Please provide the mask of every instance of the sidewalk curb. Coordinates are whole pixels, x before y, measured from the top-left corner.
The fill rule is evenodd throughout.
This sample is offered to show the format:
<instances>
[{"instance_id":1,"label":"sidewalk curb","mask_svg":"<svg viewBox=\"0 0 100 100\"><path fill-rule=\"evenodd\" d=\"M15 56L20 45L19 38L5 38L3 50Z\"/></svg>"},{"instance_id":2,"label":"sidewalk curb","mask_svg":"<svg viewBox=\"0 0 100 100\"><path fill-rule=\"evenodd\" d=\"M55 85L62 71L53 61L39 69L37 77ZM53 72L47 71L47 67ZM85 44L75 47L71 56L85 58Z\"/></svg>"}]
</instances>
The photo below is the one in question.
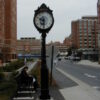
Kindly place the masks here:
<instances>
[{"instance_id":1,"label":"sidewalk curb","mask_svg":"<svg viewBox=\"0 0 100 100\"><path fill-rule=\"evenodd\" d=\"M96 68L100 68L100 64L99 64L96 62L92 62L87 60L83 60L83 61L78 62L75 64L81 65L88 66Z\"/></svg>"},{"instance_id":2,"label":"sidewalk curb","mask_svg":"<svg viewBox=\"0 0 100 100\"><path fill-rule=\"evenodd\" d=\"M70 99L67 98L67 95L69 96L69 98L72 97L72 94L73 94L73 96L74 96L73 99L71 99L71 100L81 100L77 98L77 99L74 98L75 96L77 96L77 93L80 99L80 95L79 94L80 94L80 92L85 94L81 94L82 96L85 96L88 97L87 100L100 100L100 93L94 89L90 86L89 85L76 78L75 77L63 71L63 70L60 69L60 68L56 68L59 72L63 73L66 76L72 80L79 84L78 88L76 89L76 88L75 89L76 89L76 91L75 92L72 86L72 89L71 88L69 88L70 89L70 96L68 95L69 94L69 92L68 92L68 88L65 89L62 89L60 91L62 94L67 99L70 100ZM77 89L81 91L77 91ZM67 93L68 93L68 94ZM82 98L82 97L81 97ZM84 98L84 97L83 97ZM91 99L90 99L91 98ZM98 99L99 98L99 99Z\"/></svg>"}]
</instances>

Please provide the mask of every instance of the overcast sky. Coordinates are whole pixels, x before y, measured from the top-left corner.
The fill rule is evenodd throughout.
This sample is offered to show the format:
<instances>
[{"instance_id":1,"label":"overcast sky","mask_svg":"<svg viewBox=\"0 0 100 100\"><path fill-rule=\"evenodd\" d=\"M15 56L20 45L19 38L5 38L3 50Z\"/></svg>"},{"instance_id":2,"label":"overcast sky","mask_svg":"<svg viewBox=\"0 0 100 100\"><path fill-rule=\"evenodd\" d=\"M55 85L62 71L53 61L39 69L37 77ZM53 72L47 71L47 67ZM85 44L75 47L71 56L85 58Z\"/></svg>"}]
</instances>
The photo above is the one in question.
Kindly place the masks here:
<instances>
[{"instance_id":1,"label":"overcast sky","mask_svg":"<svg viewBox=\"0 0 100 100\"><path fill-rule=\"evenodd\" d=\"M64 38L70 35L71 31L71 21L79 19L83 16L94 15L92 16L97 16L97 0L17 0L17 34L18 40L21 37L35 37L39 39L41 35L39 33L34 26L33 23L34 10L36 10L38 6L39 6L43 3L44 3L52 9L53 11L55 22L53 27L47 36L47 42L54 41L58 41L63 42Z\"/></svg>"}]
</instances>

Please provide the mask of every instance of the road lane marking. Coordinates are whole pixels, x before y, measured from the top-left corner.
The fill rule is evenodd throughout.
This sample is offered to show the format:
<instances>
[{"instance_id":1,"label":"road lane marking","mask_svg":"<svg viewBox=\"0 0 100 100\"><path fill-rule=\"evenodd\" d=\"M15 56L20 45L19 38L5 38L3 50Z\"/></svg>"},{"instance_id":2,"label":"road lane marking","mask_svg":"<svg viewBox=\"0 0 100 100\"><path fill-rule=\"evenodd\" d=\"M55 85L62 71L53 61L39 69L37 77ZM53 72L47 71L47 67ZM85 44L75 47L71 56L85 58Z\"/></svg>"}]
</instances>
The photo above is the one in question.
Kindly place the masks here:
<instances>
[{"instance_id":1,"label":"road lane marking","mask_svg":"<svg viewBox=\"0 0 100 100\"><path fill-rule=\"evenodd\" d=\"M98 89L96 90L100 89L100 87L98 86L93 86L93 88Z\"/></svg>"},{"instance_id":2,"label":"road lane marking","mask_svg":"<svg viewBox=\"0 0 100 100\"><path fill-rule=\"evenodd\" d=\"M84 73L84 75L90 78L98 78L94 75L91 75L87 73Z\"/></svg>"},{"instance_id":3,"label":"road lane marking","mask_svg":"<svg viewBox=\"0 0 100 100\"><path fill-rule=\"evenodd\" d=\"M65 76L69 78L78 84L79 84L80 88L88 93L89 96L93 97L94 100L100 100L100 92L93 88L89 85L85 83L77 78L69 74L63 70L57 67L56 69L61 73L65 75Z\"/></svg>"}]
</instances>

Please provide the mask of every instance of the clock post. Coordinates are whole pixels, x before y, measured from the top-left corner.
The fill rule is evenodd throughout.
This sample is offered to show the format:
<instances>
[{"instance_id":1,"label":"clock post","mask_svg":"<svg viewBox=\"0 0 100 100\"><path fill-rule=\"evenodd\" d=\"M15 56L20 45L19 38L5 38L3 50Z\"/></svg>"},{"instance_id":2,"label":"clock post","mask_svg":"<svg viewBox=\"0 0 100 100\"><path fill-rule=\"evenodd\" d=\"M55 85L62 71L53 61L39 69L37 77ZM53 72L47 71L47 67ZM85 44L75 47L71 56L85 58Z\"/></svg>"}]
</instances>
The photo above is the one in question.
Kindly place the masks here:
<instances>
[{"instance_id":1,"label":"clock post","mask_svg":"<svg viewBox=\"0 0 100 100\"><path fill-rule=\"evenodd\" d=\"M39 32L40 34L41 32L42 41L41 46L42 44L41 49L41 91L40 98L41 100L45 100L50 99L49 90L49 80L48 76L49 78L48 74L48 70L46 62L46 45L45 47L46 43L46 36L48 32L49 32L52 27L54 23L54 19L53 17L52 10L51 10L44 4L42 4L36 11L35 9L34 20L34 24L36 28Z\"/></svg>"}]
</instances>

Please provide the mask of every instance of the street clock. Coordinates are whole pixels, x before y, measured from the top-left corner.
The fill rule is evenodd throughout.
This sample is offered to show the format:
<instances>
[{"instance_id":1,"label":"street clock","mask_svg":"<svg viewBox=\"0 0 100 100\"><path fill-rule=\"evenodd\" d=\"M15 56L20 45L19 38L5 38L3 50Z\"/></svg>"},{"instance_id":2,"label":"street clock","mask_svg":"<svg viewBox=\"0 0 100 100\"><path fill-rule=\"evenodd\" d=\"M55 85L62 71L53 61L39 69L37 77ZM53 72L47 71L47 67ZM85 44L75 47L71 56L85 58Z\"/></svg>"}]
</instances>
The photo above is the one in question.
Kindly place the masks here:
<instances>
[{"instance_id":1,"label":"street clock","mask_svg":"<svg viewBox=\"0 0 100 100\"><path fill-rule=\"evenodd\" d=\"M49 80L48 70L46 62L46 33L48 33L52 27L54 23L54 19L53 17L52 10L48 9L50 8L48 7L44 4L43 4L36 10L35 11L35 12L33 20L34 24L36 28L39 32L40 34L41 32L41 46L42 44L41 49L41 88L40 99L42 100L46 100L50 99L49 90L49 82L48 78Z\"/></svg>"},{"instance_id":2,"label":"street clock","mask_svg":"<svg viewBox=\"0 0 100 100\"><path fill-rule=\"evenodd\" d=\"M37 30L41 33L48 33L52 27L54 23L54 18L53 17L52 10L51 10L48 8L47 8L45 4L42 4L40 8L39 8L35 11L34 20L34 24Z\"/></svg>"}]
</instances>

